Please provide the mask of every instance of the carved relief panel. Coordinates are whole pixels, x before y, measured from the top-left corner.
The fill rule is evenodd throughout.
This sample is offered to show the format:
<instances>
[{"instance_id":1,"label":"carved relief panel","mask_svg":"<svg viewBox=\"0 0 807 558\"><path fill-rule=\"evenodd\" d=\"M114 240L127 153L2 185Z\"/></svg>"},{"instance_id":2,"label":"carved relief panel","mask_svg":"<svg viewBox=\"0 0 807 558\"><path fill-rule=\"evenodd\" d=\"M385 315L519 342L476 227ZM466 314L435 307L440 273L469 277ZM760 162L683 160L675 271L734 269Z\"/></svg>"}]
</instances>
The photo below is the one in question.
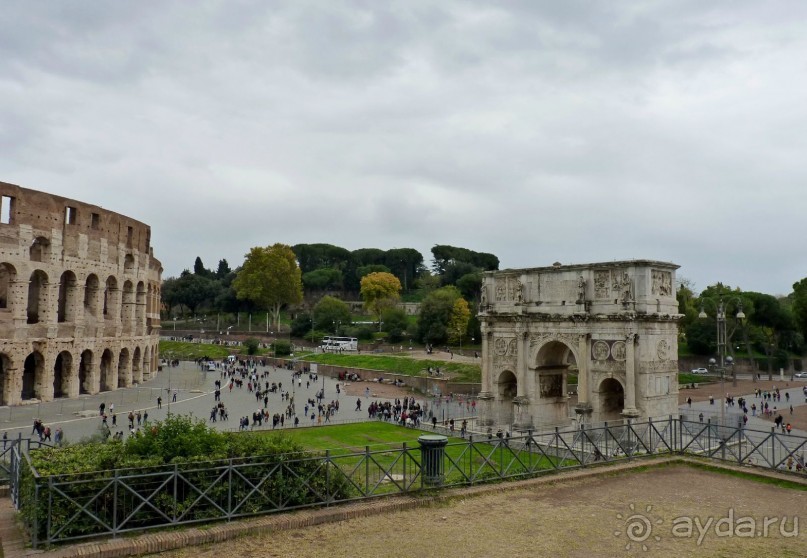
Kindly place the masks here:
<instances>
[{"instance_id":1,"label":"carved relief panel","mask_svg":"<svg viewBox=\"0 0 807 558\"><path fill-rule=\"evenodd\" d=\"M594 271L594 295L595 299L610 299L610 283L611 285L610 271L606 270Z\"/></svg>"},{"instance_id":2,"label":"carved relief panel","mask_svg":"<svg viewBox=\"0 0 807 558\"><path fill-rule=\"evenodd\" d=\"M651 291L653 295L664 296L672 296L672 274L668 271L652 270L652 284Z\"/></svg>"}]
</instances>

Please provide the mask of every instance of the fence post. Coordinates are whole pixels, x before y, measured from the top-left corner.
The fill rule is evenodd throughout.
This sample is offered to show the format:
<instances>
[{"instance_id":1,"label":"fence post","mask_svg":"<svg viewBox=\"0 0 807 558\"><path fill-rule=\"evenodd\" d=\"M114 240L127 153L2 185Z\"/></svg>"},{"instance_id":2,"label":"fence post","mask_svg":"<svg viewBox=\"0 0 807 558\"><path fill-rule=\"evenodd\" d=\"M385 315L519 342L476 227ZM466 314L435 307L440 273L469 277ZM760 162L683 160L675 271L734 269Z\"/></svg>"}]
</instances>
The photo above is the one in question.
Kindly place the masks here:
<instances>
[{"instance_id":1,"label":"fence post","mask_svg":"<svg viewBox=\"0 0 807 558\"><path fill-rule=\"evenodd\" d=\"M581 458L580 460L581 466L585 468L587 464L586 461L586 454L585 445L586 441L585 432L585 424L580 424L581 438Z\"/></svg>"},{"instance_id":2,"label":"fence post","mask_svg":"<svg viewBox=\"0 0 807 558\"><path fill-rule=\"evenodd\" d=\"M370 491L369 488L369 479L370 457L370 447L365 445L365 458L364 456L365 464L365 490L364 497L368 496Z\"/></svg>"},{"instance_id":3,"label":"fence post","mask_svg":"<svg viewBox=\"0 0 807 558\"><path fill-rule=\"evenodd\" d=\"M113 538L116 537L117 531L117 523L118 515L117 511L118 499L118 477L119 473L118 468L114 469L113 492L113 511L112 530Z\"/></svg>"},{"instance_id":4,"label":"fence post","mask_svg":"<svg viewBox=\"0 0 807 558\"><path fill-rule=\"evenodd\" d=\"M233 477L233 458L229 458L228 479L228 497L227 518L229 522L232 518L232 499Z\"/></svg>"},{"instance_id":5,"label":"fence post","mask_svg":"<svg viewBox=\"0 0 807 558\"><path fill-rule=\"evenodd\" d=\"M46 532L46 540L49 544L51 542L52 526L52 519L53 489L52 485L53 483L53 479L52 475L48 477L48 512Z\"/></svg>"},{"instance_id":6,"label":"fence post","mask_svg":"<svg viewBox=\"0 0 807 558\"><path fill-rule=\"evenodd\" d=\"M325 450L325 468L326 480L325 478L326 486L326 506L329 506L333 498L332 497L330 485L330 471L331 463L330 454L330 450Z\"/></svg>"},{"instance_id":7,"label":"fence post","mask_svg":"<svg viewBox=\"0 0 807 558\"><path fill-rule=\"evenodd\" d=\"M608 422L604 420L604 428L603 435L605 439L605 460L607 461L610 455L610 453L608 447L608 441L610 432Z\"/></svg>"},{"instance_id":8,"label":"fence post","mask_svg":"<svg viewBox=\"0 0 807 558\"><path fill-rule=\"evenodd\" d=\"M176 523L177 517L177 502L178 480L178 465L175 463L173 471L173 508L172 523Z\"/></svg>"},{"instance_id":9,"label":"fence post","mask_svg":"<svg viewBox=\"0 0 807 558\"><path fill-rule=\"evenodd\" d=\"M32 546L35 550L38 546L39 534L39 508L38 504L39 496L39 484L36 478L34 480L34 514L33 537Z\"/></svg>"},{"instance_id":10,"label":"fence post","mask_svg":"<svg viewBox=\"0 0 807 558\"><path fill-rule=\"evenodd\" d=\"M678 421L678 432L680 448L679 453L683 453L684 444L683 441L683 415L679 414Z\"/></svg>"},{"instance_id":11,"label":"fence post","mask_svg":"<svg viewBox=\"0 0 807 558\"><path fill-rule=\"evenodd\" d=\"M403 483L404 491L408 491L408 488L406 480L407 465L406 464L408 454L407 443L403 442L402 446L402 450L403 454L402 455Z\"/></svg>"}]
</instances>

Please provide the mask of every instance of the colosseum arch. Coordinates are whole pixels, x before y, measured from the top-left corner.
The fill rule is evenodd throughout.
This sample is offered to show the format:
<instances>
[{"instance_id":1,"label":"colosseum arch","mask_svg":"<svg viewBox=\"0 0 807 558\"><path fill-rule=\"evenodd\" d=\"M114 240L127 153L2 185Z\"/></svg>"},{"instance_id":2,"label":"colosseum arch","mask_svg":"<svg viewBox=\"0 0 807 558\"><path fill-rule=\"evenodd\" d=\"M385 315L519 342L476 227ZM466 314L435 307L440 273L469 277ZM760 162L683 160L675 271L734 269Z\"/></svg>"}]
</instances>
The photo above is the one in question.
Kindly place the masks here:
<instances>
[{"instance_id":1,"label":"colosseum arch","mask_svg":"<svg viewBox=\"0 0 807 558\"><path fill-rule=\"evenodd\" d=\"M24 362L22 378L22 387L20 395L22 400L39 399L43 399L45 394L44 391L45 361L43 356L39 351L35 350L26 357Z\"/></svg>"},{"instance_id":2,"label":"colosseum arch","mask_svg":"<svg viewBox=\"0 0 807 558\"><path fill-rule=\"evenodd\" d=\"M79 312L80 307L79 302L80 298L78 284L75 273L67 269L61 276L59 286L59 291L57 313L57 320L59 323L68 322L75 322L80 319Z\"/></svg>"},{"instance_id":3,"label":"colosseum arch","mask_svg":"<svg viewBox=\"0 0 807 558\"><path fill-rule=\"evenodd\" d=\"M676 264L649 260L634 260L487 272L483 274L479 314L482 332L482 390L480 394L480 426L507 425L507 409L515 407L514 429L525 430L565 424L598 422L615 418L664 417L677 412L677 372L678 306L674 290ZM514 397L501 390L501 379L505 371L512 372L519 393ZM577 377L575 389L570 388L569 377Z\"/></svg>"},{"instance_id":4,"label":"colosseum arch","mask_svg":"<svg viewBox=\"0 0 807 558\"><path fill-rule=\"evenodd\" d=\"M143 352L143 363L142 361L143 378L144 382L152 378L151 352L150 347L146 346Z\"/></svg>"},{"instance_id":5,"label":"colosseum arch","mask_svg":"<svg viewBox=\"0 0 807 558\"><path fill-rule=\"evenodd\" d=\"M85 280L83 306L85 319L89 319L94 322L102 318L99 312L98 296L100 291L100 281L98 277L95 273L90 273Z\"/></svg>"},{"instance_id":6,"label":"colosseum arch","mask_svg":"<svg viewBox=\"0 0 807 558\"><path fill-rule=\"evenodd\" d=\"M122 298L120 312L120 318L122 326L123 334L130 335L134 334L132 326L135 315L135 296L133 283L128 280L124 282L122 293Z\"/></svg>"},{"instance_id":7,"label":"colosseum arch","mask_svg":"<svg viewBox=\"0 0 807 558\"><path fill-rule=\"evenodd\" d=\"M116 364L112 351L107 347L102 354L100 364L100 391L110 391L118 388Z\"/></svg>"},{"instance_id":8,"label":"colosseum arch","mask_svg":"<svg viewBox=\"0 0 807 558\"><path fill-rule=\"evenodd\" d=\"M126 253L124 260L124 274L130 274L134 271L135 263L134 257L130 254Z\"/></svg>"},{"instance_id":9,"label":"colosseum arch","mask_svg":"<svg viewBox=\"0 0 807 558\"><path fill-rule=\"evenodd\" d=\"M4 353L0 353L0 406L8 405L12 403L9 389L13 381L13 362L10 356Z\"/></svg>"},{"instance_id":10,"label":"colosseum arch","mask_svg":"<svg viewBox=\"0 0 807 558\"><path fill-rule=\"evenodd\" d=\"M27 324L35 324L40 322L43 318L49 302L48 291L48 276L44 271L37 269L30 276L28 292L27 319Z\"/></svg>"},{"instance_id":11,"label":"colosseum arch","mask_svg":"<svg viewBox=\"0 0 807 558\"><path fill-rule=\"evenodd\" d=\"M54 363L53 384L53 398L70 397L74 379L73 356L69 351L62 351L57 356Z\"/></svg>"},{"instance_id":12,"label":"colosseum arch","mask_svg":"<svg viewBox=\"0 0 807 558\"><path fill-rule=\"evenodd\" d=\"M135 347L132 358L132 382L138 384L143 383L143 368L142 353L140 347Z\"/></svg>"},{"instance_id":13,"label":"colosseum arch","mask_svg":"<svg viewBox=\"0 0 807 558\"><path fill-rule=\"evenodd\" d=\"M135 305L135 320L136 328L135 335L141 336L146 334L145 328L146 320L146 291L144 282L141 281L137 283Z\"/></svg>"},{"instance_id":14,"label":"colosseum arch","mask_svg":"<svg viewBox=\"0 0 807 558\"><path fill-rule=\"evenodd\" d=\"M120 352L118 361L117 388L130 387L132 384L132 363L130 353L127 348L123 348Z\"/></svg>"},{"instance_id":15,"label":"colosseum arch","mask_svg":"<svg viewBox=\"0 0 807 558\"><path fill-rule=\"evenodd\" d=\"M120 299L119 295L118 282L115 276L110 275L107 279L105 283L103 310L103 315L106 320L116 321L119 319L120 311Z\"/></svg>"},{"instance_id":16,"label":"colosseum arch","mask_svg":"<svg viewBox=\"0 0 807 558\"><path fill-rule=\"evenodd\" d=\"M41 262L46 263L50 261L51 251L51 243L45 236L39 236L34 239L29 249L29 259L33 262Z\"/></svg>"},{"instance_id":17,"label":"colosseum arch","mask_svg":"<svg viewBox=\"0 0 807 558\"><path fill-rule=\"evenodd\" d=\"M78 376L79 388L79 394L90 394L94 392L93 354L91 350L87 349L81 353Z\"/></svg>"},{"instance_id":18,"label":"colosseum arch","mask_svg":"<svg viewBox=\"0 0 807 558\"><path fill-rule=\"evenodd\" d=\"M11 286L17 277L17 272L15 267L9 263L2 263L0 266L0 309L10 309L12 305L12 297Z\"/></svg>"}]
</instances>

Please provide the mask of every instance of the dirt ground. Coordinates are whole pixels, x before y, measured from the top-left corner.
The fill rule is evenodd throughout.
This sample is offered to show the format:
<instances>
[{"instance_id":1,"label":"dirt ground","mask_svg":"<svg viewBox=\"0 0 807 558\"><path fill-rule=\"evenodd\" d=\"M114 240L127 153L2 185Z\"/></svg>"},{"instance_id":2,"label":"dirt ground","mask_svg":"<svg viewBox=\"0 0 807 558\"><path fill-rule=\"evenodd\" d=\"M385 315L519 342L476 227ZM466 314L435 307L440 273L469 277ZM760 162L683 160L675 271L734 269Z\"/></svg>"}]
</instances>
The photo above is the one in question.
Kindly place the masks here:
<instances>
[{"instance_id":1,"label":"dirt ground","mask_svg":"<svg viewBox=\"0 0 807 558\"><path fill-rule=\"evenodd\" d=\"M561 481L556 484L509 490L475 497L458 498L444 505L276 533L260 533L237 540L161 554L161 558L217 558L221 556L258 557L352 557L361 556L454 557L499 556L606 557L627 556L680 557L711 556L804 557L807 546L807 499L804 492L680 466L580 480ZM770 519L766 532L763 521Z\"/></svg>"}]
</instances>

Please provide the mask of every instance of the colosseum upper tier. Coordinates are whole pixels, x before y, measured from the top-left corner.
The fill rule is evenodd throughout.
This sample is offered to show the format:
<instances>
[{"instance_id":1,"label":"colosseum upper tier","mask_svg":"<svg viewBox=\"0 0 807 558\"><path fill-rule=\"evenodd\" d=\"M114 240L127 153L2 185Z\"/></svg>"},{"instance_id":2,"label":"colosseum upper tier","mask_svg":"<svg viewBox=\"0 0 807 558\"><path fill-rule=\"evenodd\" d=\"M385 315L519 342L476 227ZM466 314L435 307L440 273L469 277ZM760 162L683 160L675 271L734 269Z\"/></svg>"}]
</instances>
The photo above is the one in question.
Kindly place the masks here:
<instances>
[{"instance_id":1,"label":"colosseum upper tier","mask_svg":"<svg viewBox=\"0 0 807 558\"><path fill-rule=\"evenodd\" d=\"M161 263L154 258L150 242L150 227L125 216L85 203L0 182L0 401L0 405L15 405L30 400L46 401L126 387L150 378L157 370L160 314Z\"/></svg>"}]
</instances>

